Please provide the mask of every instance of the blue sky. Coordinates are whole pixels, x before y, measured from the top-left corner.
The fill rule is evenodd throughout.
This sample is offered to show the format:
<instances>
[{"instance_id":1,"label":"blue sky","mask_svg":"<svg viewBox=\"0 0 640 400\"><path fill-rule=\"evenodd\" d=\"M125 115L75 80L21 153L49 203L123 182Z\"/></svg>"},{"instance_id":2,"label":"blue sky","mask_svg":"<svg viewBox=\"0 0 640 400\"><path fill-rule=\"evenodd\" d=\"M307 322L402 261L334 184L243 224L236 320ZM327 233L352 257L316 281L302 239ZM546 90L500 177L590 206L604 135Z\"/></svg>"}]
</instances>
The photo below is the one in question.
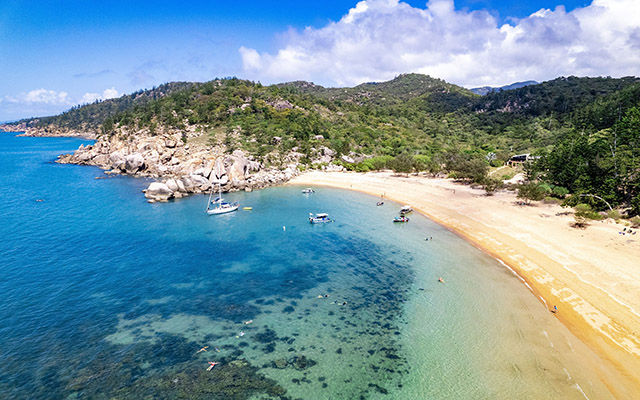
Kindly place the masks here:
<instances>
[{"instance_id":1,"label":"blue sky","mask_svg":"<svg viewBox=\"0 0 640 400\"><path fill-rule=\"evenodd\" d=\"M305 2L284 0L276 2L258 1L229 2L219 1L32 1L1 0L0 8L0 121L57 113L76 104L114 96L176 80L204 81L223 76L236 76L268 83L303 79L329 86L353 85L364 81L385 80L404 72L422 72L463 86L500 85L527 79L545 80L562 75L636 75L637 58L617 60L610 55L635 50L640 41L640 11L636 0L552 1L445 0L413 1L382 0ZM625 35L620 45L603 53L597 37L602 31ZM606 22L620 17L625 9L625 26Z\"/></svg>"}]
</instances>

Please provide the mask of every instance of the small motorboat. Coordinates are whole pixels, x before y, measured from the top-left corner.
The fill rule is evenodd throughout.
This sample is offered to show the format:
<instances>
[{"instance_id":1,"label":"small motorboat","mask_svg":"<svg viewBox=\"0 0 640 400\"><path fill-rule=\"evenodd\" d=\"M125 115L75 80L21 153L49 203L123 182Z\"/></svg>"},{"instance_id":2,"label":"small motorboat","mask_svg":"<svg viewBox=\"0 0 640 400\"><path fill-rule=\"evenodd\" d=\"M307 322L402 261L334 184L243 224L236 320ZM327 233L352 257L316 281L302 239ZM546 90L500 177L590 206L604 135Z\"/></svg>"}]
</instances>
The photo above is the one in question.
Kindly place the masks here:
<instances>
[{"instance_id":1,"label":"small motorboat","mask_svg":"<svg viewBox=\"0 0 640 400\"><path fill-rule=\"evenodd\" d=\"M302 192L304 194L310 194L315 192L314 190L310 188L305 188L307 189L303 189Z\"/></svg>"},{"instance_id":2,"label":"small motorboat","mask_svg":"<svg viewBox=\"0 0 640 400\"><path fill-rule=\"evenodd\" d=\"M311 213L309 215L309 219L310 223L314 224L317 223L322 223L333 222L333 220L325 213L318 213L314 215L315 214Z\"/></svg>"},{"instance_id":3,"label":"small motorboat","mask_svg":"<svg viewBox=\"0 0 640 400\"><path fill-rule=\"evenodd\" d=\"M409 222L409 218L408 218L404 216L399 216L401 217L395 217L393 221L394 223L398 223Z\"/></svg>"},{"instance_id":4,"label":"small motorboat","mask_svg":"<svg viewBox=\"0 0 640 400\"><path fill-rule=\"evenodd\" d=\"M400 211L400 214L403 215L411 213L413 210L411 206L407 205L406 205L402 207Z\"/></svg>"}]
</instances>

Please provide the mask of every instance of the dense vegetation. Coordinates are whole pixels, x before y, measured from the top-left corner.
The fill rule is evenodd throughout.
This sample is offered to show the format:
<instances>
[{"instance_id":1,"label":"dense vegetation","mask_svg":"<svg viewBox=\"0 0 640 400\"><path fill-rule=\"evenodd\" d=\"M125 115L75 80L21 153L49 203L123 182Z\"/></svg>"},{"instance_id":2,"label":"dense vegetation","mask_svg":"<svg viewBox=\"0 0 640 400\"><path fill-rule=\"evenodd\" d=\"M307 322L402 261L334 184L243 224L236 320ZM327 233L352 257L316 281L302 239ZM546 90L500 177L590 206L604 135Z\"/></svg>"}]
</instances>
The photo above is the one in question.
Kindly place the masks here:
<instances>
[{"instance_id":1,"label":"dense vegetation","mask_svg":"<svg viewBox=\"0 0 640 400\"><path fill-rule=\"evenodd\" d=\"M32 124L61 126L73 129L95 129L108 136L115 133L144 131L153 134L166 129L183 130L189 125L209 134L211 142L225 144L229 150L242 148L258 156L273 154L302 153L301 163L310 163L325 146L339 156L350 156L356 161L345 163L348 168L361 171L391 167L400 172L445 170L462 179L482 181L489 187L493 184L485 178L488 165L499 166L515 153L533 153L541 157L528 168L529 179L542 183L547 193L562 198L567 191L576 195L570 201L588 202L596 209L604 209L607 204L629 206L631 214L640 214L640 79L629 77L619 79L565 77L538 84L479 96L466 89L424 75L406 74L388 82L363 84L352 88L326 88L306 82L294 82L269 86L234 78L216 80L204 83L173 83L114 99L75 108L61 115L28 121Z\"/></svg>"}]
</instances>

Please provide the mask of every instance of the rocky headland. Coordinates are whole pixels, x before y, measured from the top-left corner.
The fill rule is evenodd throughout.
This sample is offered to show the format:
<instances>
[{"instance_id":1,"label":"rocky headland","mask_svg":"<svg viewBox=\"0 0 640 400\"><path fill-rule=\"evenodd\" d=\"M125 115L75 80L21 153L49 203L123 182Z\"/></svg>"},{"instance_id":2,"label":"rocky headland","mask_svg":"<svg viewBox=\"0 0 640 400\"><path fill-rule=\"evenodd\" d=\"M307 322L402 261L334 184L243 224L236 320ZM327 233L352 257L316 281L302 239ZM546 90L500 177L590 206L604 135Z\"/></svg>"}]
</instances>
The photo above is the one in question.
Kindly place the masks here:
<instances>
[{"instance_id":1,"label":"rocky headland","mask_svg":"<svg viewBox=\"0 0 640 400\"><path fill-rule=\"evenodd\" d=\"M223 145L208 145L203 137L196 132L176 132L151 135L147 133L139 132L134 135L113 134L99 136L93 145L81 145L73 154L65 154L58 157L57 163L99 166L104 169L106 174L126 174L135 176L157 178L145 191L145 196L150 202L165 201L196 193L206 193L220 184L223 192L242 190L248 191L282 184L299 174L299 159L304 155L293 151L284 156L270 157L278 159L277 165L259 160L241 150L235 150L228 153ZM323 169L334 170L342 170L342 166L334 166L329 163L335 154L329 148L322 148L316 152L318 156L317 163L323 164Z\"/></svg>"},{"instance_id":2,"label":"rocky headland","mask_svg":"<svg viewBox=\"0 0 640 400\"><path fill-rule=\"evenodd\" d=\"M35 122L31 122L28 124L24 122L16 124L0 124L0 131L11 132L22 132L17 136L38 137L80 137L90 139L95 139L97 135L90 129L78 130L65 128L52 125L41 127L35 125L36 119Z\"/></svg>"},{"instance_id":3,"label":"rocky headland","mask_svg":"<svg viewBox=\"0 0 640 400\"><path fill-rule=\"evenodd\" d=\"M283 184L300 173L299 160L305 156L294 148L287 155L269 154L259 159L241 150L228 151L223 144L210 145L206 135L192 126L183 131L164 131L152 133L148 131L129 132L121 130L111 135L100 135L91 130L81 132L55 127L33 127L23 124L0 124L0 130L8 132L24 132L17 136L59 137L70 136L94 139L95 143L81 146L73 153L58 156L57 163L96 166L102 168L107 175L122 174L157 179L143 191L149 202L166 201L198 193L207 193L220 185L223 192L243 190L248 191ZM322 145L322 138L317 138L317 148L312 149L313 157L312 165L320 169L330 171L342 171L343 166L331 164L337 158L334 151ZM342 156L342 162L353 162L350 156ZM273 141L281 139L274 136Z\"/></svg>"}]
</instances>

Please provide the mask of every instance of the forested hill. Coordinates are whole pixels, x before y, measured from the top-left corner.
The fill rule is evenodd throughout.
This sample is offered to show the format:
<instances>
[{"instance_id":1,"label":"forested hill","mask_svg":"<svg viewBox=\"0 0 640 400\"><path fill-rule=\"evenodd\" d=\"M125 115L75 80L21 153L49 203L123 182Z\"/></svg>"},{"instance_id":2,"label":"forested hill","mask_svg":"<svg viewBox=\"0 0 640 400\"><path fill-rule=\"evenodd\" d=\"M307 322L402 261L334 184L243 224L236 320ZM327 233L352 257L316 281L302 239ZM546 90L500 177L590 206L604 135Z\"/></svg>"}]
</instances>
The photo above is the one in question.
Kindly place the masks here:
<instances>
[{"instance_id":1,"label":"forested hill","mask_svg":"<svg viewBox=\"0 0 640 400\"><path fill-rule=\"evenodd\" d=\"M180 128L187 124L201 125L205 130L231 129L230 122L246 125L250 120L267 122L273 115L265 114L261 104L276 111L286 102L293 106L293 116L303 110L305 123L313 125L306 137L321 134L331 139L331 125L337 123L346 129L373 130L368 136L372 143L359 143L357 138L343 137L356 147L363 146L387 154L411 149L421 152L426 151L425 145L444 141L466 147L487 134L493 136L489 141L496 150L506 150L505 145L514 151L530 151L553 143L549 140L553 133L539 130L543 119L551 129L554 123L595 126L600 129L612 126L618 116L610 107L629 108L637 99L637 89L640 79L631 77L618 79L568 77L510 90L499 91L479 96L466 89L425 75L403 74L388 82L366 83L350 88L327 88L307 82L299 81L264 87L260 84L233 78L201 83L174 82L120 97L73 108L59 115L19 121L34 126L48 126L79 130L110 131L114 126L153 129L164 126ZM392 126L402 139L402 145L395 145L390 149L378 140L388 138L380 127L381 122L386 127ZM288 123L280 124L280 128L263 127L274 134L287 136ZM336 118L347 114L352 118ZM243 107L239 116L236 107ZM293 130L305 128L293 125Z\"/></svg>"},{"instance_id":2,"label":"forested hill","mask_svg":"<svg viewBox=\"0 0 640 400\"><path fill-rule=\"evenodd\" d=\"M640 83L640 78L628 77L618 79L606 78L592 78L563 77L534 85L528 85L517 89L494 92L484 97L475 104L474 110L486 112L507 112L518 115L535 117L549 115L554 113L560 117L567 117L578 108L586 106L604 96L618 92L631 85Z\"/></svg>"},{"instance_id":3,"label":"forested hill","mask_svg":"<svg viewBox=\"0 0 640 400\"><path fill-rule=\"evenodd\" d=\"M158 134L167 131L189 132L201 132L213 144L225 145L228 151L240 148L258 157L295 152L302 154L301 163L311 163L322 147L337 153L337 161L343 155L356 159L373 156L394 158L400 155L420 156L422 169L428 164L432 170L444 166L451 171L451 160L472 160L497 166L516 153L537 153L543 156L537 164L542 179L575 192L589 192L605 198L613 204L632 204L634 200L640 213L640 79L635 77L615 78L592 78L564 77L542 83L480 96L466 89L425 75L403 74L388 82L366 83L350 88L328 88L302 81L267 86L240 79L218 79L204 83L169 83L156 88L72 109L58 116L28 120L27 124L81 130L93 130L104 135ZM373 163L345 165L360 170L373 169Z\"/></svg>"},{"instance_id":4,"label":"forested hill","mask_svg":"<svg viewBox=\"0 0 640 400\"><path fill-rule=\"evenodd\" d=\"M64 128L74 130L81 130L98 131L105 119L109 117L126 111L132 108L166 96L176 91L184 90L197 84L194 83L182 82L173 82L164 84L149 90L142 90L116 98L99 101L89 104L76 106L65 112L59 115L34 118L18 121L18 123L25 123L29 126L50 126Z\"/></svg>"}]
</instances>

